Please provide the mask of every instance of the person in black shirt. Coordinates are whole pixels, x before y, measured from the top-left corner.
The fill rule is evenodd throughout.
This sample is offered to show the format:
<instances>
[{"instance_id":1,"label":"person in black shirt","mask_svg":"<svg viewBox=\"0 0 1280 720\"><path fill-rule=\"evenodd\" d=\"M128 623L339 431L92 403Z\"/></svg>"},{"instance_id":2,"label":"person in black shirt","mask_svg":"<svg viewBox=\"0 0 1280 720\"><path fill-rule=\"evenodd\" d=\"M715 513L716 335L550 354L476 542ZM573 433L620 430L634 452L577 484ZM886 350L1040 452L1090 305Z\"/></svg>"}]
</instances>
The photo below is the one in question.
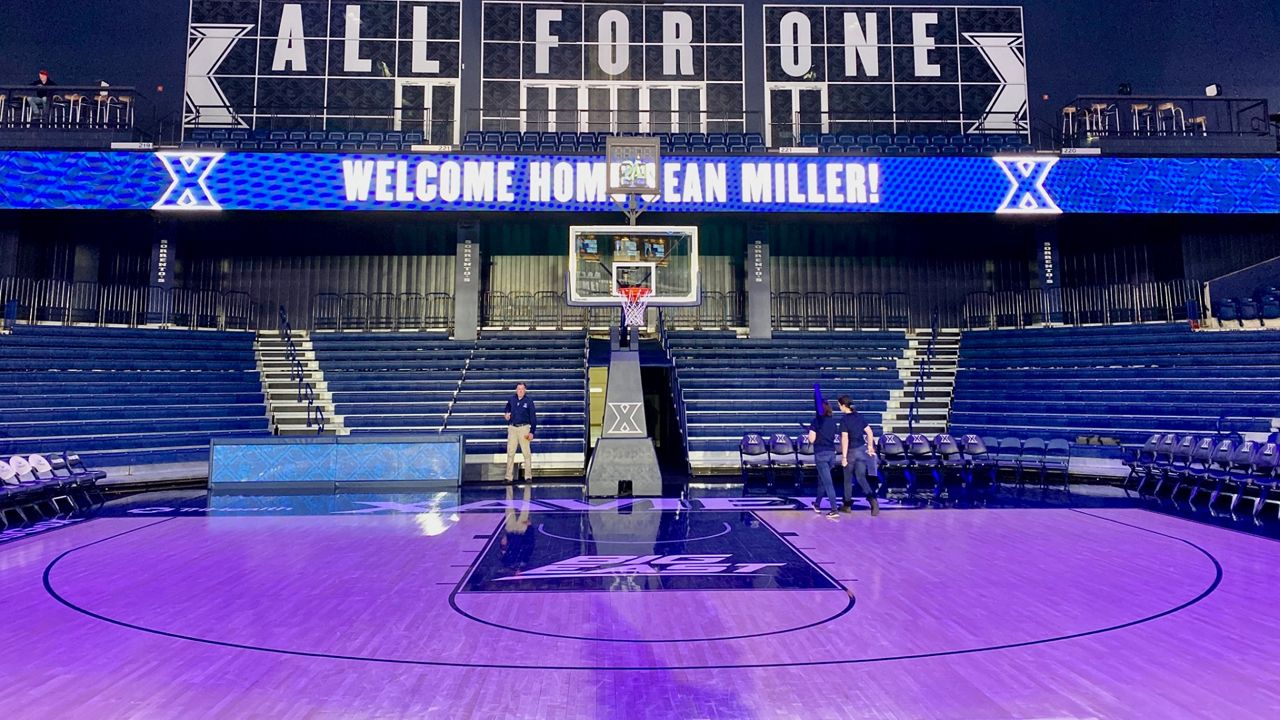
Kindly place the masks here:
<instances>
[{"instance_id":1,"label":"person in black shirt","mask_svg":"<svg viewBox=\"0 0 1280 720\"><path fill-rule=\"evenodd\" d=\"M867 479L868 471L876 472L877 462L874 433L870 426L857 410L848 395L842 395L837 399L842 414L841 453L843 472L843 493L844 509L850 512L852 504L852 478L856 477L861 491L869 502L873 517L879 514L878 499L871 489Z\"/></svg>"},{"instance_id":2,"label":"person in black shirt","mask_svg":"<svg viewBox=\"0 0 1280 720\"><path fill-rule=\"evenodd\" d=\"M809 427L808 439L813 445L817 472L822 485L821 490L828 496L830 508L827 519L838 519L838 501L832 481L832 468L837 466L840 461L837 457L837 444L841 435L840 421L832 415L830 405L822 404L821 414L816 415ZM814 499L814 512L820 512L821 500L820 496Z\"/></svg>"},{"instance_id":3,"label":"person in black shirt","mask_svg":"<svg viewBox=\"0 0 1280 720\"><path fill-rule=\"evenodd\" d=\"M37 120L43 122L46 116L49 106L50 91L44 88L55 86L47 70L40 70L38 74L38 79L32 82L31 86L39 88L30 100L34 107L33 122Z\"/></svg>"},{"instance_id":4,"label":"person in black shirt","mask_svg":"<svg viewBox=\"0 0 1280 720\"><path fill-rule=\"evenodd\" d=\"M533 400L527 396L527 390L524 383L518 383L515 389L515 395L506 402L504 417L508 424L507 462L505 480L509 482L513 481L515 452L518 445L523 456L524 480L532 480L532 467L531 442L534 438L537 422L535 405Z\"/></svg>"}]
</instances>

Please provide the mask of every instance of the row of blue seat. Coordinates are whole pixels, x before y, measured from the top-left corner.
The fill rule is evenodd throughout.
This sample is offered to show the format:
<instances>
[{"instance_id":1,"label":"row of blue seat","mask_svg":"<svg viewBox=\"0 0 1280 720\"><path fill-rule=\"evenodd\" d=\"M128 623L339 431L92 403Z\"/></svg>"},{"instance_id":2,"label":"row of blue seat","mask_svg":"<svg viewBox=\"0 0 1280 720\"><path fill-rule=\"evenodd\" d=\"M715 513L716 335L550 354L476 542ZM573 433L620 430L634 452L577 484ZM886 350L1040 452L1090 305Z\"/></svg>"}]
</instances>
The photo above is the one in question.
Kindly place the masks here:
<instances>
[{"instance_id":1,"label":"row of blue seat","mask_svg":"<svg viewBox=\"0 0 1280 720\"><path fill-rule=\"evenodd\" d=\"M593 132L506 131L468 131L463 138L462 147L463 151L486 152L534 152L599 153L604 151L609 133ZM678 132L674 133L656 133L643 136L657 138L662 152L703 154L748 153L761 153L767 149L762 136L758 133L695 133ZM622 134L635 136L634 132Z\"/></svg>"},{"instance_id":2,"label":"row of blue seat","mask_svg":"<svg viewBox=\"0 0 1280 720\"><path fill-rule=\"evenodd\" d=\"M1201 434L1169 434L1152 434L1141 448L1133 449L1124 460L1130 471L1124 485L1126 492L1135 491L1140 495L1164 496L1163 489L1169 486L1168 496L1176 500L1185 493L1185 499L1193 506L1202 494L1209 494L1207 506L1211 509L1223 494L1231 495L1230 512L1234 515L1243 501L1251 501L1253 517L1259 517L1271 499L1270 493L1280 485L1280 448L1275 441L1237 440Z\"/></svg>"},{"instance_id":3,"label":"row of blue seat","mask_svg":"<svg viewBox=\"0 0 1280 720\"><path fill-rule=\"evenodd\" d=\"M1008 153L1032 153L1034 149L1025 136L993 134L945 135L933 135L829 133L810 133L801 133L801 146L817 148L825 153L905 154L924 155L966 155Z\"/></svg>"},{"instance_id":4,"label":"row of blue seat","mask_svg":"<svg viewBox=\"0 0 1280 720\"><path fill-rule=\"evenodd\" d=\"M1222 322L1238 322L1242 327L1246 321L1260 321L1280 319L1280 288L1275 285L1265 285L1257 288L1251 297L1229 298L1220 300L1215 308L1215 316Z\"/></svg>"},{"instance_id":5,"label":"row of blue seat","mask_svg":"<svg viewBox=\"0 0 1280 720\"><path fill-rule=\"evenodd\" d=\"M878 494L886 497L896 485L909 500L928 492L933 502L940 502L944 494L951 500L973 500L997 487L1004 472L1021 487L1032 474L1043 488L1057 478L1068 492L1072 445L1066 440L1055 440L1006 438L999 441L974 435L939 434L931 438L919 433L902 437L888 432L877 439ZM743 435L738 446L740 467L744 484L749 483L752 469L766 469L770 485L776 481L778 470L792 471L798 480L803 469L814 465L814 450L806 435L792 437L784 432L766 434L749 432Z\"/></svg>"},{"instance_id":6,"label":"row of blue seat","mask_svg":"<svg viewBox=\"0 0 1280 720\"><path fill-rule=\"evenodd\" d=\"M518 380L526 382L539 409L538 453L585 454L585 335L581 333L507 333L472 343L456 342L439 333L367 333L316 333L313 338L316 355L332 392L337 412L353 432L422 429L456 431L464 436L468 454L496 454L506 452L506 431L500 415Z\"/></svg>"},{"instance_id":7,"label":"row of blue seat","mask_svg":"<svg viewBox=\"0 0 1280 720\"><path fill-rule=\"evenodd\" d=\"M6 460L0 460L0 523L6 531L10 525L10 515L15 513L23 524L31 522L34 516L49 518L63 514L65 509L58 502L64 501L69 507L65 512L73 512L80 509L81 501L93 504L95 497L100 501L102 497L96 484L107 476L104 472L89 469L78 455L64 452L46 455L41 454L15 455Z\"/></svg>"},{"instance_id":8,"label":"row of blue seat","mask_svg":"<svg viewBox=\"0 0 1280 720\"><path fill-rule=\"evenodd\" d=\"M251 333L116 329L20 325L0 341L0 453L70 451L102 466L206 460L211 437L259 437L269 434L269 423Z\"/></svg>"},{"instance_id":9,"label":"row of blue seat","mask_svg":"<svg viewBox=\"0 0 1280 720\"><path fill-rule=\"evenodd\" d=\"M903 387L896 364L907 348L905 333L880 331L825 333L778 332L770 341L739 339L733 331L670 331L663 340L676 374L682 431L691 453L731 453L737 450L742 430L782 427L812 418L813 383L819 383L830 399L848 393L865 418L874 425L881 424L891 393ZM692 468L716 466L717 461L694 456Z\"/></svg>"},{"instance_id":10,"label":"row of blue seat","mask_svg":"<svg viewBox=\"0 0 1280 720\"><path fill-rule=\"evenodd\" d=\"M1220 423L1237 432L1266 432L1276 414L1274 402L1280 397L1280 332L1194 332L1185 324L1120 327L967 332L963 336L950 416L952 424L999 435L1093 437L1124 445L1140 444L1153 432L1186 432ZM1118 454L1118 448L1102 454Z\"/></svg>"}]
</instances>

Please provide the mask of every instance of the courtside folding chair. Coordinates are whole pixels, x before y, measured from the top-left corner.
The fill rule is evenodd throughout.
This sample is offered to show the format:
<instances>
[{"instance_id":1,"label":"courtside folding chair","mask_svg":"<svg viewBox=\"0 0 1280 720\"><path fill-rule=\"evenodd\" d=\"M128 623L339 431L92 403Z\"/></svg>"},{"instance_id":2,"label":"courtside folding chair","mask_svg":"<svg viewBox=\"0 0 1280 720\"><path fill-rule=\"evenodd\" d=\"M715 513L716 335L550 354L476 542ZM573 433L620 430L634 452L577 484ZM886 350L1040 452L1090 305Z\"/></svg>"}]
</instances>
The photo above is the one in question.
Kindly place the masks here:
<instances>
[{"instance_id":1,"label":"courtside folding chair","mask_svg":"<svg viewBox=\"0 0 1280 720\"><path fill-rule=\"evenodd\" d=\"M880 481L879 492L881 497L887 498L890 486L895 485L894 480L902 480L895 486L904 490L907 482L906 475L909 463L905 443L897 434L888 433L881 436L877 441L878 447Z\"/></svg>"},{"instance_id":2,"label":"courtside folding chair","mask_svg":"<svg viewBox=\"0 0 1280 720\"><path fill-rule=\"evenodd\" d=\"M78 454L64 452L62 456L66 463L68 469L76 479L80 486L98 497L99 501L104 499L99 481L106 479L107 475L104 471L89 468L83 461Z\"/></svg>"},{"instance_id":3,"label":"courtside folding chair","mask_svg":"<svg viewBox=\"0 0 1280 720\"><path fill-rule=\"evenodd\" d=\"M1022 486L1022 467L1020 462L1022 451L1022 441L1015 437L1006 437L999 440L997 444L987 446L995 448L995 468L992 475L998 485L1002 472L1010 476L1017 485Z\"/></svg>"},{"instance_id":4,"label":"courtside folding chair","mask_svg":"<svg viewBox=\"0 0 1280 720\"><path fill-rule=\"evenodd\" d=\"M1180 461L1176 463L1178 478L1171 492L1170 498L1176 501L1183 488L1192 488L1187 498L1189 502L1193 500L1196 491L1195 479L1206 473L1215 443L1212 437L1197 438L1193 436L1189 436L1183 440L1184 444L1188 438L1194 441L1194 445L1184 465ZM1178 452L1181 454L1181 444Z\"/></svg>"},{"instance_id":5,"label":"courtside folding chair","mask_svg":"<svg viewBox=\"0 0 1280 720\"><path fill-rule=\"evenodd\" d=\"M1210 508L1221 492L1229 492L1232 497L1230 512L1234 514L1239 503L1244 488L1250 484L1253 474L1256 457L1264 445L1255 441L1247 440L1238 445L1228 461L1225 475L1219 484L1219 490L1210 501Z\"/></svg>"},{"instance_id":6,"label":"courtside folding chair","mask_svg":"<svg viewBox=\"0 0 1280 720\"><path fill-rule=\"evenodd\" d=\"M1280 446L1272 442L1261 444L1255 455L1251 471L1245 484L1237 487L1237 491L1230 510L1234 514L1239 503L1252 490L1255 494L1249 498L1253 504L1252 515L1255 519L1259 518L1272 488L1277 482L1276 472L1280 458Z\"/></svg>"},{"instance_id":7,"label":"courtside folding chair","mask_svg":"<svg viewBox=\"0 0 1280 720\"><path fill-rule=\"evenodd\" d=\"M1046 488L1053 477L1060 477L1064 491L1070 496L1070 464L1072 449L1071 443L1064 439L1054 439L1047 444L1044 456L1043 467L1042 486Z\"/></svg>"},{"instance_id":8,"label":"courtside folding chair","mask_svg":"<svg viewBox=\"0 0 1280 720\"><path fill-rule=\"evenodd\" d=\"M963 435L960 441L960 446L965 462L965 480L969 492L976 496L981 496L986 500L997 486L995 475L996 464L988 449L988 445L983 438L973 434Z\"/></svg>"},{"instance_id":9,"label":"courtside folding chair","mask_svg":"<svg viewBox=\"0 0 1280 720\"><path fill-rule=\"evenodd\" d=\"M970 483L967 481L966 474L968 463L959 444L952 435L944 433L934 437L933 446L936 458L935 483L935 501L945 489L949 500L955 502L959 499L957 495L967 496ZM958 493L954 490L958 485L963 491Z\"/></svg>"},{"instance_id":10,"label":"courtside folding chair","mask_svg":"<svg viewBox=\"0 0 1280 720\"><path fill-rule=\"evenodd\" d=\"M1225 484L1229 478L1229 470L1237 449L1235 442L1226 438L1218 443L1211 457L1210 464L1204 479L1204 485L1213 487L1208 505L1210 509L1217 500Z\"/></svg>"},{"instance_id":11,"label":"courtside folding chair","mask_svg":"<svg viewBox=\"0 0 1280 720\"><path fill-rule=\"evenodd\" d=\"M740 469L745 492L750 488L751 474L760 474L764 476L766 486L771 488L773 480L773 472L768 447L763 437L758 433L745 433L742 438L739 445Z\"/></svg>"},{"instance_id":12,"label":"courtside folding chair","mask_svg":"<svg viewBox=\"0 0 1280 720\"><path fill-rule=\"evenodd\" d=\"M0 459L0 520L6 529L9 527L9 513L17 513L23 525L31 521L24 509L29 506L42 516L44 515L34 503L39 492L37 488L21 485L18 481L12 465Z\"/></svg>"},{"instance_id":13,"label":"courtside folding chair","mask_svg":"<svg viewBox=\"0 0 1280 720\"><path fill-rule=\"evenodd\" d=\"M1153 484L1152 494L1157 495L1163 486L1173 462L1174 453L1179 444L1179 438L1176 434L1171 433L1163 435L1157 447L1154 459L1148 468L1147 477L1143 484L1138 488L1141 496L1148 484Z\"/></svg>"},{"instance_id":14,"label":"courtside folding chair","mask_svg":"<svg viewBox=\"0 0 1280 720\"><path fill-rule=\"evenodd\" d=\"M770 466L773 470L773 480L776 484L780 477L789 476L793 484L798 487L800 479L800 466L796 446L792 438L785 433L774 433L770 438L768 447L769 451Z\"/></svg>"},{"instance_id":15,"label":"courtside folding chair","mask_svg":"<svg viewBox=\"0 0 1280 720\"><path fill-rule=\"evenodd\" d=\"M1029 438L1023 444L1022 451L1018 461L1018 483L1020 487L1025 487L1026 481L1026 475L1029 470L1036 473L1041 489L1045 489L1045 458L1047 447L1045 441L1040 438Z\"/></svg>"},{"instance_id":16,"label":"courtside folding chair","mask_svg":"<svg viewBox=\"0 0 1280 720\"><path fill-rule=\"evenodd\" d=\"M940 484L938 480L938 467L934 450L928 438L921 434L911 434L904 440L905 444L907 459L906 471L907 483L906 493L908 498L914 497L917 493L924 489L922 479L926 478L932 485L929 489L935 490L933 494L935 499L938 495Z\"/></svg>"},{"instance_id":17,"label":"courtside folding chair","mask_svg":"<svg viewBox=\"0 0 1280 720\"><path fill-rule=\"evenodd\" d=\"M1139 449L1130 448L1126 450L1126 456L1122 463L1129 468L1129 472L1122 486L1127 496L1132 491L1138 491L1144 483L1151 465L1154 461L1156 452L1162 438L1161 434L1157 433L1150 436L1144 445Z\"/></svg>"},{"instance_id":18,"label":"courtside folding chair","mask_svg":"<svg viewBox=\"0 0 1280 720\"><path fill-rule=\"evenodd\" d=\"M807 470L814 470L816 473L816 455L813 445L809 440L807 434L802 434L794 438L795 448L797 481L797 485L804 480Z\"/></svg>"},{"instance_id":19,"label":"courtside folding chair","mask_svg":"<svg viewBox=\"0 0 1280 720\"><path fill-rule=\"evenodd\" d=\"M51 500L56 510L60 509L57 504L59 499L64 500L70 507L69 513L80 509L71 494L75 488L75 484L58 477L53 471L51 464L44 456L37 454L32 454L26 458L31 468L31 475L40 483L46 487L51 494Z\"/></svg>"}]
</instances>

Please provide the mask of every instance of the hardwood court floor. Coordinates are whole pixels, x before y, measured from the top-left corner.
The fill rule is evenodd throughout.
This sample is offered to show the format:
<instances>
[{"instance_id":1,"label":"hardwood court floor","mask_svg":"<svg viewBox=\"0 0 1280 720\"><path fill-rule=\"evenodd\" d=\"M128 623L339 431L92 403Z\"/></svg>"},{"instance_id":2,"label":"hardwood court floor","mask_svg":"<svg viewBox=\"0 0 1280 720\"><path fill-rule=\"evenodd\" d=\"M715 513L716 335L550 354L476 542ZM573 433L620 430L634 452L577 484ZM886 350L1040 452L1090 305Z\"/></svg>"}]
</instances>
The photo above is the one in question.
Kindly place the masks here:
<instances>
[{"instance_id":1,"label":"hardwood court floor","mask_svg":"<svg viewBox=\"0 0 1280 720\"><path fill-rule=\"evenodd\" d=\"M1274 718L1280 711L1280 542L1136 509L1036 509L893 511L828 521L804 509L739 509L722 503L676 510L666 509L580 512L534 503L513 511L367 503L352 510L247 516L148 514L102 517L0 545L1 666L7 717L526 718Z\"/></svg>"}]
</instances>

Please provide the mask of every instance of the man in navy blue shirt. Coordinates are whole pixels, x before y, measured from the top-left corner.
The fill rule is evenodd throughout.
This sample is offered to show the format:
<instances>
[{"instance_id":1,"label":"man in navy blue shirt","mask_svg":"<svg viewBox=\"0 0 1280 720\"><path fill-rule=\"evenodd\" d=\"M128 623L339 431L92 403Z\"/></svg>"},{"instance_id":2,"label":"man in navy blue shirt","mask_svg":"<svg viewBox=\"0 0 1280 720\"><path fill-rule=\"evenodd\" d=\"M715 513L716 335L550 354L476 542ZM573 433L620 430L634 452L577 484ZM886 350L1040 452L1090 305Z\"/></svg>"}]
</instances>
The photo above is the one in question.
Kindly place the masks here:
<instances>
[{"instance_id":1,"label":"man in navy blue shirt","mask_svg":"<svg viewBox=\"0 0 1280 720\"><path fill-rule=\"evenodd\" d=\"M526 396L527 390L524 383L518 383L515 389L515 395L506 402L504 417L508 424L507 459L505 480L509 482L513 481L515 452L518 445L523 455L524 480L532 480L532 459L530 442L534 439L537 424L534 400Z\"/></svg>"},{"instance_id":2,"label":"man in navy blue shirt","mask_svg":"<svg viewBox=\"0 0 1280 720\"><path fill-rule=\"evenodd\" d=\"M821 414L816 416L810 425L808 437L813 446L817 472L822 485L821 490L828 496L830 509L826 518L834 520L839 518L837 497L832 480L832 468L839 466L841 461L837 456L837 445L841 436L841 422L833 416L830 406L824 403L821 408ZM821 496L814 499L814 512L820 512Z\"/></svg>"},{"instance_id":3,"label":"man in navy blue shirt","mask_svg":"<svg viewBox=\"0 0 1280 720\"><path fill-rule=\"evenodd\" d=\"M842 414L841 453L843 469L843 497L845 511L851 510L852 501L852 478L856 477L861 491L869 502L873 517L879 514L878 499L872 491L867 480L868 471L876 475L877 462L874 433L870 426L857 410L848 395L842 395L837 399Z\"/></svg>"}]
</instances>

